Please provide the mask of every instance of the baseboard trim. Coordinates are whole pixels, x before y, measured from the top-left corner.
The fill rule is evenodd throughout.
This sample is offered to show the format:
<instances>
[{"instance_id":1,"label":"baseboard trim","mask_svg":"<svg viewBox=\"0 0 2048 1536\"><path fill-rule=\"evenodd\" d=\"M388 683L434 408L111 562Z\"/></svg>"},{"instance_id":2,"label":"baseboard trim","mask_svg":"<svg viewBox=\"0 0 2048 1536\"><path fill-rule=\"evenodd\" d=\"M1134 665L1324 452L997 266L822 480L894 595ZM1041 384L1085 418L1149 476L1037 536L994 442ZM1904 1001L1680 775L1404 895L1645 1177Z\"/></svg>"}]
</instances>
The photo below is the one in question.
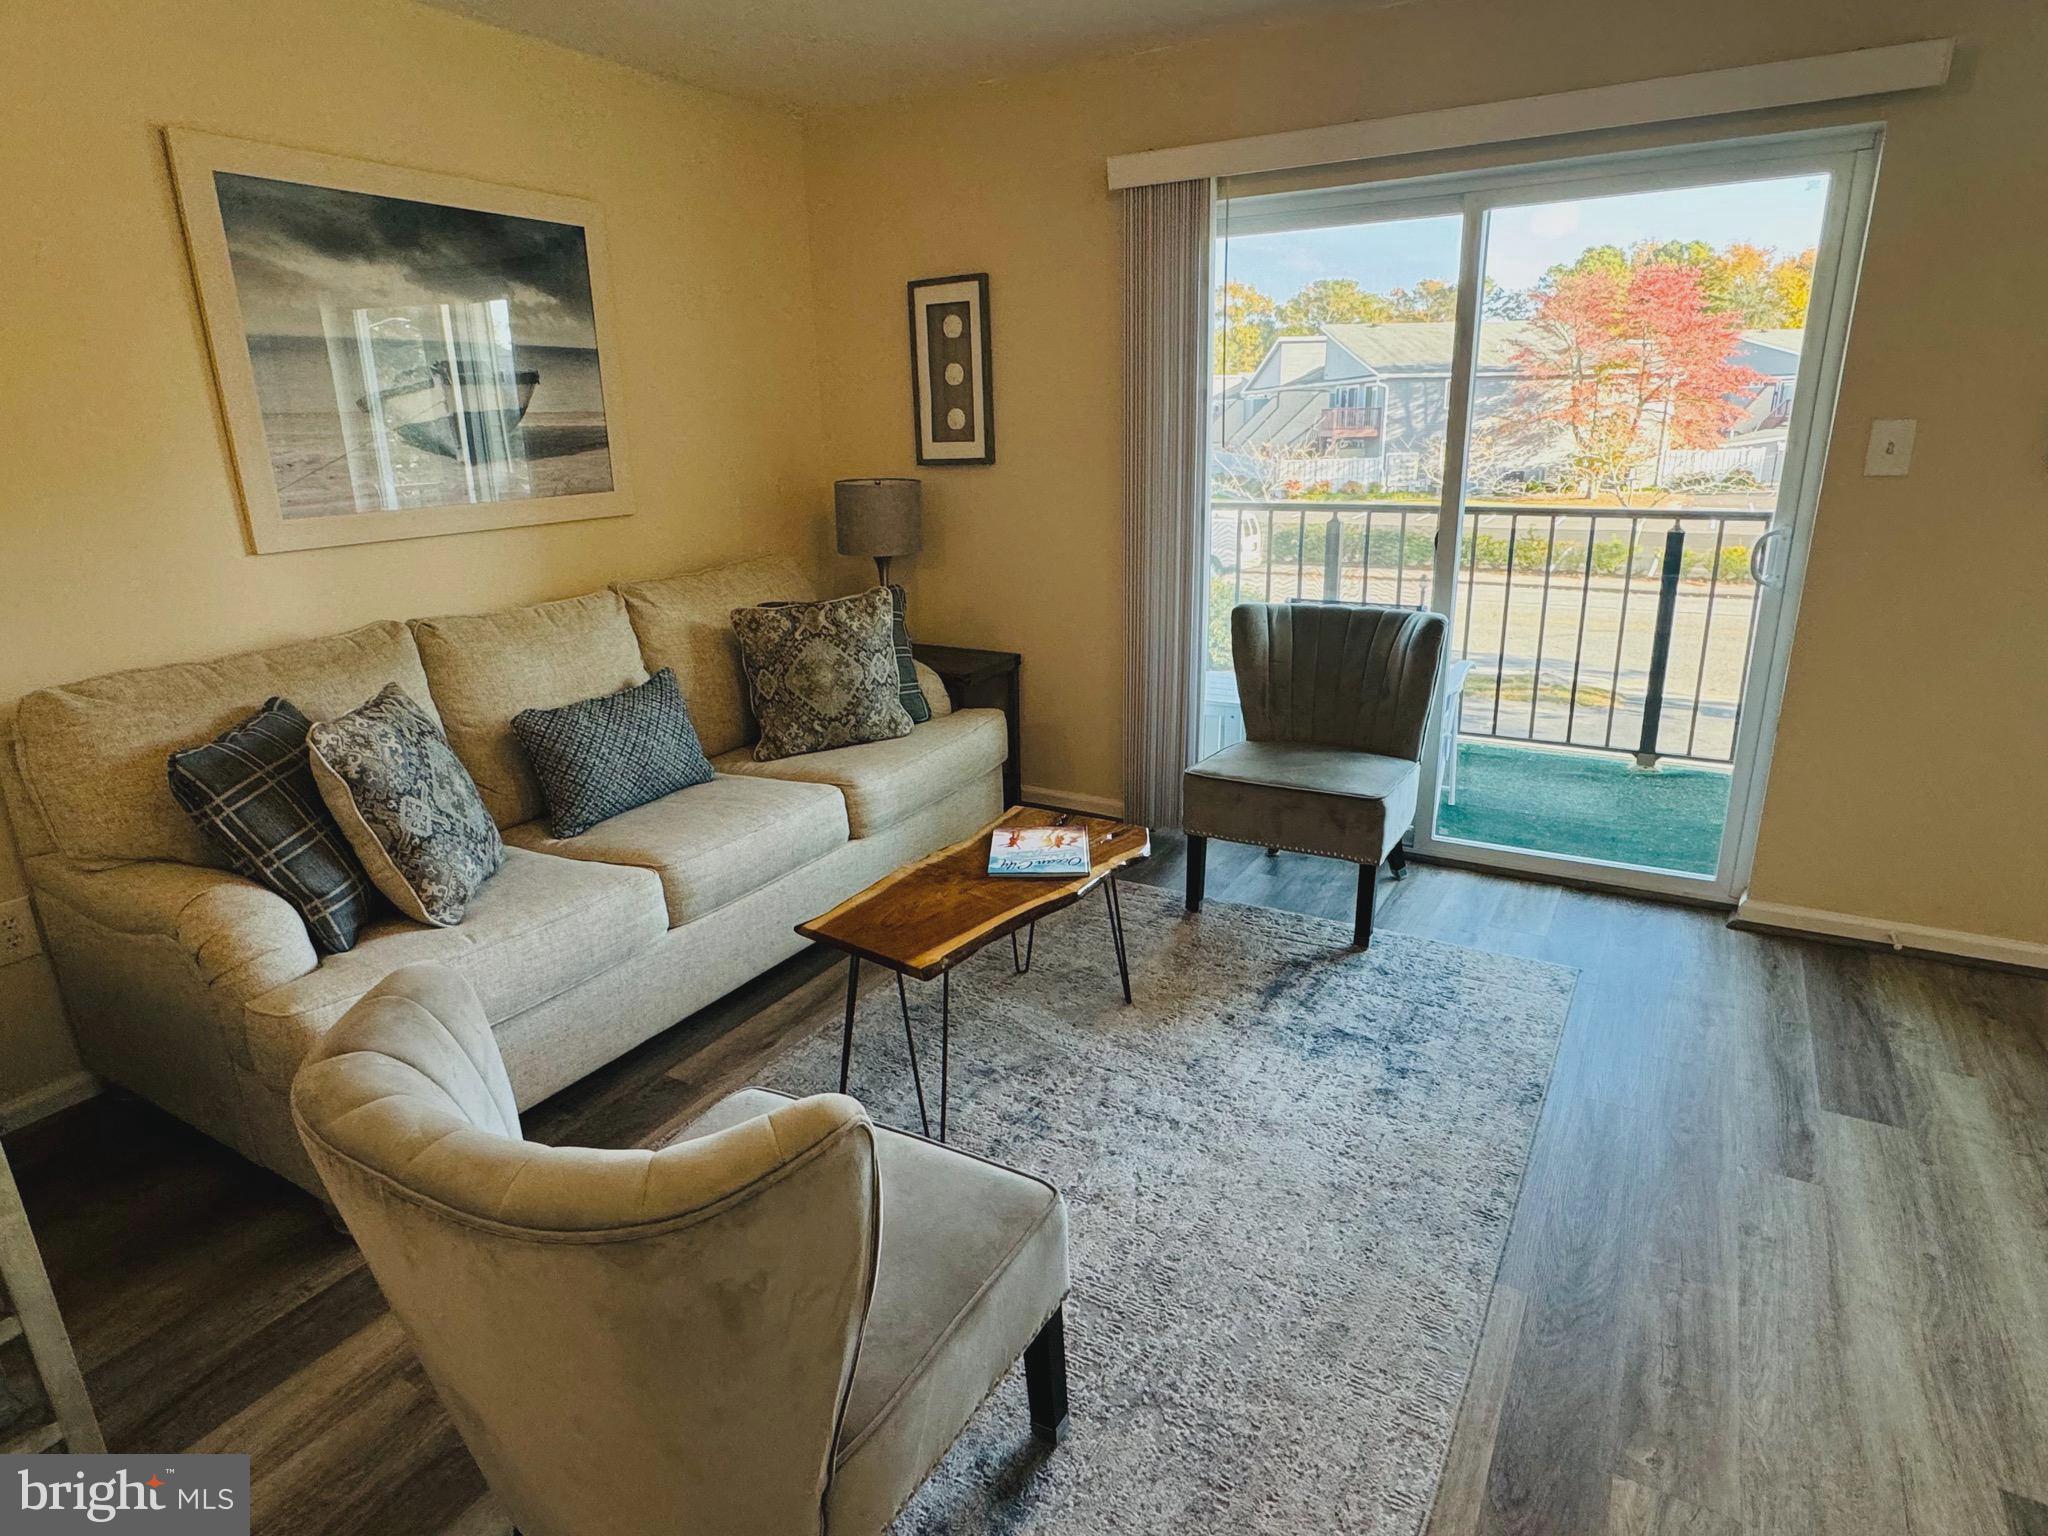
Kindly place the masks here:
<instances>
[{"instance_id":1,"label":"baseboard trim","mask_svg":"<svg viewBox=\"0 0 2048 1536\"><path fill-rule=\"evenodd\" d=\"M1744 900L1738 907L1730 926L1744 929L1839 939L1900 951L1968 960L2030 971L2048 972L2048 944L1875 918L1780 903Z\"/></svg>"},{"instance_id":2,"label":"baseboard trim","mask_svg":"<svg viewBox=\"0 0 2048 1536\"><path fill-rule=\"evenodd\" d=\"M56 1079L0 1104L0 1134L11 1133L95 1096L101 1089L101 1083L92 1073L80 1070Z\"/></svg>"},{"instance_id":3,"label":"baseboard trim","mask_svg":"<svg viewBox=\"0 0 2048 1536\"><path fill-rule=\"evenodd\" d=\"M1124 812L1121 800L1084 794L1057 788L1026 784L1021 786L1022 799L1028 803L1112 818L1120 818Z\"/></svg>"}]
</instances>

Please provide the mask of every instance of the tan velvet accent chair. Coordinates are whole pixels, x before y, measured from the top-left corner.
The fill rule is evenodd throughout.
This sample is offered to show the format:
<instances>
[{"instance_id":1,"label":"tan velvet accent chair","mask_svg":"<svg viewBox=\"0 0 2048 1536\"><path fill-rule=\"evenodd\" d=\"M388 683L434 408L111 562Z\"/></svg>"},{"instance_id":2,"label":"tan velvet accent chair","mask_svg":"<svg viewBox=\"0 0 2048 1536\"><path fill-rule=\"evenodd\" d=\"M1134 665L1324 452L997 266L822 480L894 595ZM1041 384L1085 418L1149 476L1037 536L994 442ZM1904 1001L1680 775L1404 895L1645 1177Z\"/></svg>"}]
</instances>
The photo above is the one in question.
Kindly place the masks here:
<instances>
[{"instance_id":1,"label":"tan velvet accent chair","mask_svg":"<svg viewBox=\"0 0 2048 1536\"><path fill-rule=\"evenodd\" d=\"M490 1487L525 1536L866 1536L884 1529L1021 1353L1034 1429L1055 1440L1066 1413L1062 1305L1068 1289L1066 1212L1059 1193L1040 1180L872 1123L858 1101L836 1094L797 1099L753 1088L726 1098L661 1151L553 1147L522 1140L510 1082L478 999L458 973L432 963L396 970L356 1005L317 1048L292 1085L293 1114L314 1163Z\"/></svg>"},{"instance_id":2,"label":"tan velvet accent chair","mask_svg":"<svg viewBox=\"0 0 2048 1536\"><path fill-rule=\"evenodd\" d=\"M1403 864L1401 842L1415 822L1422 748L1442 658L1446 623L1439 614L1355 604L1239 604L1231 613L1233 661L1246 738L1202 760L1185 772L1183 824L1187 837L1187 911L1200 911L1209 837L1348 860L1358 865L1354 944L1361 949L1370 944L1378 865L1390 861L1398 877Z\"/></svg>"}]
</instances>

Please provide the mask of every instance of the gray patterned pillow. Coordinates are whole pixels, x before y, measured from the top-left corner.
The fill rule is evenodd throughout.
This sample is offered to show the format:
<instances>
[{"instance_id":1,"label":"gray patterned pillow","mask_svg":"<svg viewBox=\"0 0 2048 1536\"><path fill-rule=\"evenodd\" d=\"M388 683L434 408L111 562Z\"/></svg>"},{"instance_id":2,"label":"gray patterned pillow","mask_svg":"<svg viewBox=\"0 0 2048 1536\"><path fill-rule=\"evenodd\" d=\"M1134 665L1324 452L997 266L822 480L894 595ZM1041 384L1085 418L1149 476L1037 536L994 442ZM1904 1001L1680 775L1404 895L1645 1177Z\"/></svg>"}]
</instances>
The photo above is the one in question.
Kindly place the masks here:
<instances>
[{"instance_id":1,"label":"gray patterned pillow","mask_svg":"<svg viewBox=\"0 0 2048 1536\"><path fill-rule=\"evenodd\" d=\"M472 895L504 862L504 845L473 781L434 722L394 682L354 712L310 727L309 761L321 795L378 889L406 914L423 923L450 927L460 922Z\"/></svg>"},{"instance_id":2,"label":"gray patterned pillow","mask_svg":"<svg viewBox=\"0 0 2048 1536\"><path fill-rule=\"evenodd\" d=\"M554 709L525 709L511 721L547 801L551 834L560 840L575 837L602 821L714 777L671 668L662 667L644 684Z\"/></svg>"},{"instance_id":3,"label":"gray patterned pillow","mask_svg":"<svg viewBox=\"0 0 2048 1536\"><path fill-rule=\"evenodd\" d=\"M914 724L902 703L893 636L893 605L888 590L878 587L856 596L824 601L735 609L731 615L761 732L753 754L762 761L908 735Z\"/></svg>"}]
</instances>

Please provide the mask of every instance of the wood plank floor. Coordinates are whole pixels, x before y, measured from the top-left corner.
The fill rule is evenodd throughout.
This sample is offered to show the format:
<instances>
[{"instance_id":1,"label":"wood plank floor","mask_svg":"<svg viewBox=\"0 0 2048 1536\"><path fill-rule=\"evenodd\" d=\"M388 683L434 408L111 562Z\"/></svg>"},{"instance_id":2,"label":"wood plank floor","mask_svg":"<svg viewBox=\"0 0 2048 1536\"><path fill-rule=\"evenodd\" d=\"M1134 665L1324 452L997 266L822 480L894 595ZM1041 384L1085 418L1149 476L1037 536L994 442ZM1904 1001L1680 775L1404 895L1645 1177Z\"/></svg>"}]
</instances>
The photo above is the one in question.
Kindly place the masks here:
<instances>
[{"instance_id":1,"label":"wood plank floor","mask_svg":"<svg viewBox=\"0 0 2048 1536\"><path fill-rule=\"evenodd\" d=\"M1379 927L1574 965L1581 976L1430 1536L1726 1536L1746 1532L1807 1536L2044 1536L2048 1531L2048 983L1989 971L1731 932L1712 914L1432 867L1383 888ZM113 1448L253 1451L257 1530L268 1533L502 1533L504 1526L353 1250L306 1197L132 1099L109 1095L18 1135L8 1145ZM737 1081L839 982L822 961L802 957L533 1112L530 1135L604 1145L643 1143ZM1218 845L1211 846L1209 895L1350 920L1349 867ZM1168 838L1134 876L1175 888L1183 877L1178 843Z\"/></svg>"}]
</instances>

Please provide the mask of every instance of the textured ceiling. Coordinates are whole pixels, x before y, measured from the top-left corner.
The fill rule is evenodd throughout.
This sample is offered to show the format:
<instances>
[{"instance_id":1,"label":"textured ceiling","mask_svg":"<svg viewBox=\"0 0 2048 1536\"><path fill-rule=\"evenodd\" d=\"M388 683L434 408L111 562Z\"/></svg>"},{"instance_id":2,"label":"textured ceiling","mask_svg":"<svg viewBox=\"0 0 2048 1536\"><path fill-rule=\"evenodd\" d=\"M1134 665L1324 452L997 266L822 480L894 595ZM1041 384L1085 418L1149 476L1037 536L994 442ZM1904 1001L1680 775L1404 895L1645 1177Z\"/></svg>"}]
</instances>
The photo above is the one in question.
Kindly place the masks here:
<instances>
[{"instance_id":1,"label":"textured ceiling","mask_svg":"<svg viewBox=\"0 0 2048 1536\"><path fill-rule=\"evenodd\" d=\"M1306 0L879 0L558 0L428 0L444 9L666 76L730 93L802 107L859 103L1021 73L1096 52L1128 50L1247 20L1323 7Z\"/></svg>"}]
</instances>

